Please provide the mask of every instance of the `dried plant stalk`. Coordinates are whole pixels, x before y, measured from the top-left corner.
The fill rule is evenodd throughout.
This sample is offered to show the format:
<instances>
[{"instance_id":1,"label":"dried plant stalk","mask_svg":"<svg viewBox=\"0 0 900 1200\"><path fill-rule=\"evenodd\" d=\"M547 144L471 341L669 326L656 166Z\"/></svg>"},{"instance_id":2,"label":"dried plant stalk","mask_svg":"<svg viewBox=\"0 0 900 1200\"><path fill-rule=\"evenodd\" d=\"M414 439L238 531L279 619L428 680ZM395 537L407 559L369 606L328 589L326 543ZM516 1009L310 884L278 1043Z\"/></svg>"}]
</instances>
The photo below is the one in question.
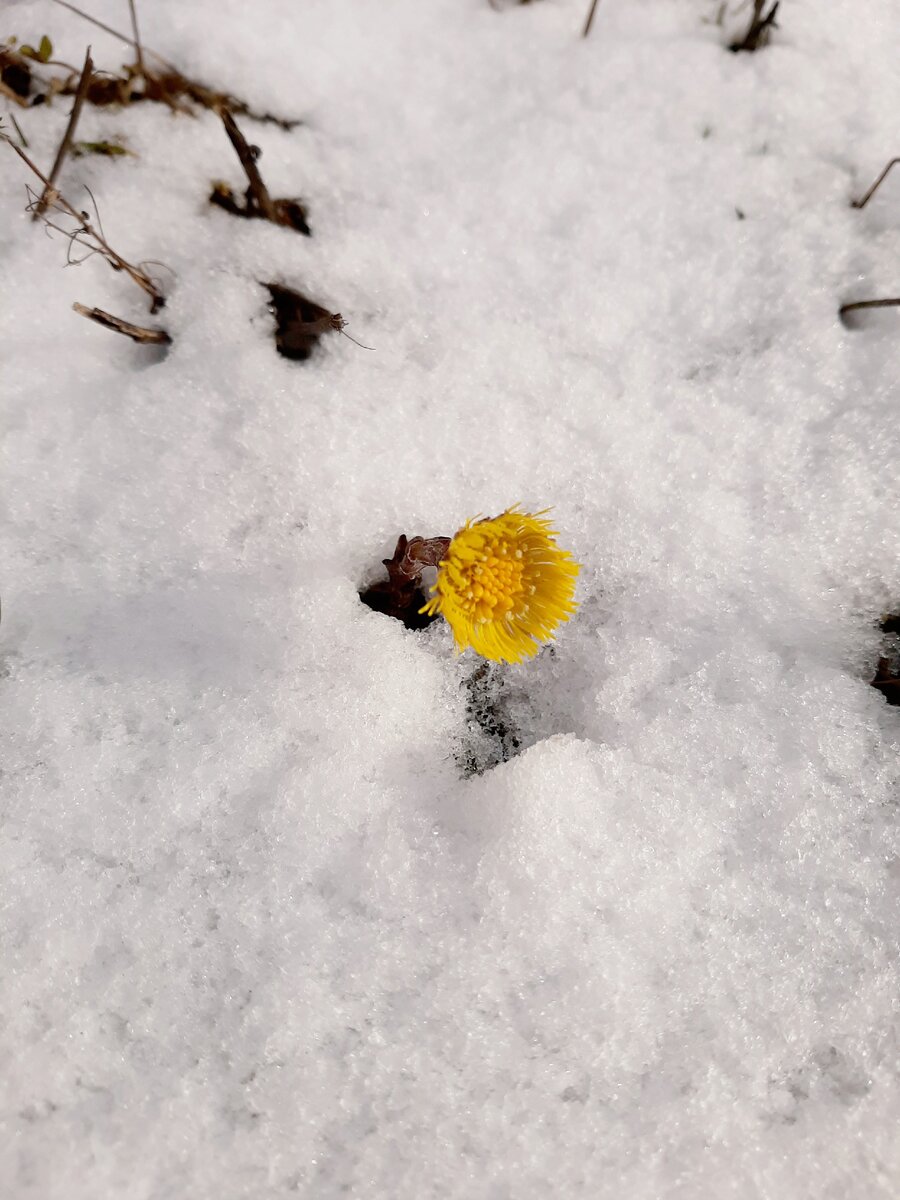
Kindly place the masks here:
<instances>
[{"instance_id":1,"label":"dried plant stalk","mask_svg":"<svg viewBox=\"0 0 900 1200\"><path fill-rule=\"evenodd\" d=\"M94 226L87 213L77 210L50 182L33 161L1 128L0 137L19 157L39 180L44 188L43 198L47 207L63 212L75 220L78 228L72 233L63 232L89 249L102 255L114 270L124 271L148 296L151 302L151 312L156 312L165 302L164 295L147 273L124 258L110 246L102 232ZM60 228L52 225L44 216L45 222L52 228Z\"/></svg>"},{"instance_id":2,"label":"dried plant stalk","mask_svg":"<svg viewBox=\"0 0 900 1200\"><path fill-rule=\"evenodd\" d=\"M767 0L753 0L753 12L749 26L743 38L731 44L729 48L733 52L754 52L767 43L771 29L777 28L776 17L781 0L776 0L767 14L764 11Z\"/></svg>"},{"instance_id":3,"label":"dried plant stalk","mask_svg":"<svg viewBox=\"0 0 900 1200\"><path fill-rule=\"evenodd\" d=\"M852 201L852 207L860 209L864 208L884 181L894 166L900 163L900 157L896 157L889 161L875 181L864 195L860 199Z\"/></svg>"},{"instance_id":4,"label":"dried plant stalk","mask_svg":"<svg viewBox=\"0 0 900 1200\"><path fill-rule=\"evenodd\" d=\"M582 31L582 38L587 38L590 32L599 0L591 0L591 2L585 24Z\"/></svg>"},{"instance_id":5,"label":"dried plant stalk","mask_svg":"<svg viewBox=\"0 0 900 1200\"><path fill-rule=\"evenodd\" d=\"M50 196L55 190L55 184L67 154L71 148L75 131L93 71L93 63L91 57L91 48L88 47L73 106L58 151L48 176L46 185L40 199L33 209L32 219L36 220L42 217L48 206Z\"/></svg>"},{"instance_id":6,"label":"dried plant stalk","mask_svg":"<svg viewBox=\"0 0 900 1200\"><path fill-rule=\"evenodd\" d=\"M75 312L91 320L112 331L125 335L137 343L146 344L166 345L171 343L171 337L165 330L151 328L135 325L98 308L89 307L77 302L72 305Z\"/></svg>"},{"instance_id":7,"label":"dried plant stalk","mask_svg":"<svg viewBox=\"0 0 900 1200\"><path fill-rule=\"evenodd\" d=\"M839 315L842 317L849 312L866 309L893 307L900 307L900 297L895 298L890 298L867 300L851 302L844 305L839 309Z\"/></svg>"}]
</instances>

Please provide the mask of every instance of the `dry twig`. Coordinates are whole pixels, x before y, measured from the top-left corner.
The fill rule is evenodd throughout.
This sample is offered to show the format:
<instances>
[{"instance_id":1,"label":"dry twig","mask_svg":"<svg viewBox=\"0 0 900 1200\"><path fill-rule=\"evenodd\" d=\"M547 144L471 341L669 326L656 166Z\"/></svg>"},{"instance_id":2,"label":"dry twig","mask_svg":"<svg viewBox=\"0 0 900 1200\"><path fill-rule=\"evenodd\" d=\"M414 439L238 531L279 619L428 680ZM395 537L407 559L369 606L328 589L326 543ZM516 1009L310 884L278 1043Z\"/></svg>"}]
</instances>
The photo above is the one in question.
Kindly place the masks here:
<instances>
[{"instance_id":1,"label":"dry twig","mask_svg":"<svg viewBox=\"0 0 900 1200\"><path fill-rule=\"evenodd\" d=\"M582 38L587 38L590 32L599 0L592 0L585 24L582 31Z\"/></svg>"},{"instance_id":2,"label":"dry twig","mask_svg":"<svg viewBox=\"0 0 900 1200\"><path fill-rule=\"evenodd\" d=\"M23 148L28 149L29 147L29 143L13 113L10 111L9 115Z\"/></svg>"},{"instance_id":3,"label":"dry twig","mask_svg":"<svg viewBox=\"0 0 900 1200\"><path fill-rule=\"evenodd\" d=\"M88 47L73 106L43 193L33 210L32 219L36 220L43 216L49 202L49 197L55 192L55 183L67 154L71 147L75 130L91 78L93 69L90 47Z\"/></svg>"},{"instance_id":4,"label":"dry twig","mask_svg":"<svg viewBox=\"0 0 900 1200\"><path fill-rule=\"evenodd\" d=\"M731 44L729 48L732 52L752 52L757 50L767 43L771 29L778 28L775 20L781 0L775 0L768 13L763 13L767 0L753 0L753 12L749 26L743 38Z\"/></svg>"},{"instance_id":5,"label":"dry twig","mask_svg":"<svg viewBox=\"0 0 900 1200\"><path fill-rule=\"evenodd\" d=\"M215 183L210 201L234 215L249 218L262 218L277 224L292 228L308 236L311 232L307 223L305 207L296 199L271 198L256 164L261 152L258 147L249 145L237 125L231 112L227 107L220 107L218 111L229 139L247 176L248 185L243 205L238 201L229 187L223 183Z\"/></svg>"},{"instance_id":6,"label":"dry twig","mask_svg":"<svg viewBox=\"0 0 900 1200\"><path fill-rule=\"evenodd\" d=\"M256 165L257 153L250 147L238 128L233 116L227 109L221 109L220 114L227 135L239 159L248 179L250 195L248 204L252 196L252 201L262 216L271 221L277 221L275 207Z\"/></svg>"},{"instance_id":7,"label":"dry twig","mask_svg":"<svg viewBox=\"0 0 900 1200\"><path fill-rule=\"evenodd\" d=\"M864 195L859 199L852 201L852 207L859 209L863 209L884 181L894 166L900 163L900 157L895 157L887 163L883 170L875 181Z\"/></svg>"},{"instance_id":8,"label":"dry twig","mask_svg":"<svg viewBox=\"0 0 900 1200\"><path fill-rule=\"evenodd\" d=\"M166 345L171 343L171 336L164 330L139 326L126 321L100 309L86 306L77 302L72 307L76 312L108 329L124 335L141 344L147 344Z\"/></svg>"},{"instance_id":9,"label":"dry twig","mask_svg":"<svg viewBox=\"0 0 900 1200\"><path fill-rule=\"evenodd\" d=\"M132 0L132 25L134 36L130 37L99 20L66 0L53 1L105 31L125 44L134 48L137 61L134 65L123 67L123 76L97 77L87 96L88 102L99 105L126 104L142 100L165 103L174 111L192 113L188 101L213 111L223 107L256 121L274 124L288 132L302 122L254 110L244 101L228 93L215 90L184 76L173 63L140 41ZM68 94L72 84L72 79L52 82L51 90ZM152 56L161 69L152 71L147 65L146 56Z\"/></svg>"},{"instance_id":10,"label":"dry twig","mask_svg":"<svg viewBox=\"0 0 900 1200\"><path fill-rule=\"evenodd\" d=\"M115 38L135 48L140 64L141 56L138 52L139 48L136 40L127 36L65 0L53 0L53 2L65 8L101 29ZM165 68L172 71L178 71L175 66L156 52L148 48L148 52ZM134 28L136 34L136 19L134 19Z\"/></svg>"},{"instance_id":11,"label":"dry twig","mask_svg":"<svg viewBox=\"0 0 900 1200\"><path fill-rule=\"evenodd\" d=\"M43 184L47 207L65 213L76 221L78 227L73 231L60 230L72 241L87 247L89 251L100 253L114 270L123 271L149 296L151 303L151 312L155 312L164 305L165 297L147 273L126 260L111 247L100 229L96 228L86 212L77 210L62 194L52 187L49 180L40 170L24 150L17 146L4 131L0 128L0 140L6 142L39 180ZM51 228L60 229L44 217L45 223Z\"/></svg>"},{"instance_id":12,"label":"dry twig","mask_svg":"<svg viewBox=\"0 0 900 1200\"><path fill-rule=\"evenodd\" d=\"M839 311L839 315L842 319L847 313L854 311L867 309L893 307L900 307L900 297L895 298L890 298L867 300L852 302L842 305Z\"/></svg>"},{"instance_id":13,"label":"dry twig","mask_svg":"<svg viewBox=\"0 0 900 1200\"><path fill-rule=\"evenodd\" d=\"M133 43L135 50L138 69L142 76L146 74L138 26L136 8L134 0L129 0L129 5L133 36Z\"/></svg>"}]
</instances>

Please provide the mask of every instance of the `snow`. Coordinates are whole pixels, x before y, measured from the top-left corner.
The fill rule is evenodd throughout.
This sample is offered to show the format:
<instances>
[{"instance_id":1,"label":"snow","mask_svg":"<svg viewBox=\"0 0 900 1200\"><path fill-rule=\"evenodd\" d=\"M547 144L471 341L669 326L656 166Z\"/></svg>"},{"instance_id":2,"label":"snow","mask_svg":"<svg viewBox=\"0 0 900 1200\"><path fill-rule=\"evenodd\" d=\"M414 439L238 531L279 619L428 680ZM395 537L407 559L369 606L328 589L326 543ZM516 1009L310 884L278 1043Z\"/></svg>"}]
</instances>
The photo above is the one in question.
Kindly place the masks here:
<instances>
[{"instance_id":1,"label":"snow","mask_svg":"<svg viewBox=\"0 0 900 1200\"><path fill-rule=\"evenodd\" d=\"M862 212L849 206L897 151L899 10L892 0L784 0L772 45L753 55L725 51L748 17L708 0L602 0L588 42L577 37L587 4L554 0L493 11L486 0L143 1L142 37L189 74L305 124L290 132L241 120L272 194L306 200L313 238L210 208L210 182L242 183L238 162L215 116L173 117L158 105L83 111L82 138L123 137L138 158L69 160L60 184L81 205L90 186L110 242L128 258L159 261L168 304L152 319L136 287L96 258L65 271L65 242L44 236L24 212L25 168L0 146L3 521L0 1180L9 1200L315 1197L620 1200L888 1198L900 1187L898 716L872 687L880 615L900 602L896 311L867 314L846 329L836 312L846 300L898 294L900 181L891 178ZM455 653L443 623L415 633L358 602L400 533L437 536L515 503L553 510L562 543L582 561L579 614L535 663L488 669ZM118 68L126 48L48 0L17 0L0 12L0 38L51 36L60 58ZM277 357L262 280L303 287L375 353L330 334L306 364ZM75 300L169 330L170 351L139 347L72 314ZM37 162L50 164L70 103L15 112ZM119 0L92 0L89 11L120 29L129 19Z\"/></svg>"}]
</instances>

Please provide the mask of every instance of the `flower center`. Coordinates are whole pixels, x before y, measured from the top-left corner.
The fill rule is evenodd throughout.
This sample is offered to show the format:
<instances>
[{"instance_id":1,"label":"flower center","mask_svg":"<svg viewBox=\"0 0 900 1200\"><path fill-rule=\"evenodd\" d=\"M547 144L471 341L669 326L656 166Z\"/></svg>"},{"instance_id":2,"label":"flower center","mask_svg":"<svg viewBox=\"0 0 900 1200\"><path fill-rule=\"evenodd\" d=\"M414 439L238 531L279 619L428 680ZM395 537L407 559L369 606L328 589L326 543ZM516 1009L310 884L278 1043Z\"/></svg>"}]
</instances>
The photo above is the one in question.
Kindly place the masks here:
<instances>
[{"instance_id":1,"label":"flower center","mask_svg":"<svg viewBox=\"0 0 900 1200\"><path fill-rule=\"evenodd\" d=\"M514 610L518 610L527 591L522 550L513 550L507 541L498 540L462 568L464 585L460 597L461 605L471 620L481 622L501 619Z\"/></svg>"}]
</instances>

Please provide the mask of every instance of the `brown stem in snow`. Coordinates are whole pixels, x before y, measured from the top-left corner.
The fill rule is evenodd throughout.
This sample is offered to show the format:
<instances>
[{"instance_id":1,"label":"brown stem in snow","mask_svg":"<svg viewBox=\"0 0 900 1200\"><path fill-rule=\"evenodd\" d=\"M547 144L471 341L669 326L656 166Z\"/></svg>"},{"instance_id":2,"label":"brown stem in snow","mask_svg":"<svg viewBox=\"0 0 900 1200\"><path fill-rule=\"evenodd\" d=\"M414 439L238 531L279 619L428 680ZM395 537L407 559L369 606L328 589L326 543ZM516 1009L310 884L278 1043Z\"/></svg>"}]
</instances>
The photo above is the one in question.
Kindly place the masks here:
<instances>
[{"instance_id":1,"label":"brown stem in snow","mask_svg":"<svg viewBox=\"0 0 900 1200\"><path fill-rule=\"evenodd\" d=\"M135 325L100 309L86 306L77 302L72 305L75 312L99 324L105 328L124 335L141 344L149 344L166 345L171 343L171 338L165 330L149 328Z\"/></svg>"},{"instance_id":2,"label":"brown stem in snow","mask_svg":"<svg viewBox=\"0 0 900 1200\"><path fill-rule=\"evenodd\" d=\"M136 53L139 49L137 42L91 15L65 0L53 0L53 2L65 8L98 27L117 39L135 48ZM154 51L148 48L147 52L153 55L167 70L177 71L173 64Z\"/></svg>"},{"instance_id":3,"label":"brown stem in snow","mask_svg":"<svg viewBox=\"0 0 900 1200\"><path fill-rule=\"evenodd\" d=\"M864 208L895 165L900 164L900 157L896 157L889 161L881 173L866 193L860 199L852 201L852 207L859 209Z\"/></svg>"},{"instance_id":4,"label":"brown stem in snow","mask_svg":"<svg viewBox=\"0 0 900 1200\"><path fill-rule=\"evenodd\" d=\"M17 121L13 113L9 112L9 116L22 144L23 148L28 149L29 147L29 143Z\"/></svg>"},{"instance_id":5,"label":"brown stem in snow","mask_svg":"<svg viewBox=\"0 0 900 1200\"><path fill-rule=\"evenodd\" d=\"M422 589L422 572L429 567L438 567L447 552L451 539L446 537L424 538L417 536L409 539L404 535L400 535L392 558L383 560L388 576L387 580L378 581L361 593L359 598L370 608L401 620L409 628L424 628L435 618L422 612L425 599Z\"/></svg>"},{"instance_id":6,"label":"brown stem in snow","mask_svg":"<svg viewBox=\"0 0 900 1200\"><path fill-rule=\"evenodd\" d=\"M598 6L599 0L592 0L585 24L582 33L582 38L587 38L590 32L596 10Z\"/></svg>"},{"instance_id":7,"label":"brown stem in snow","mask_svg":"<svg viewBox=\"0 0 900 1200\"><path fill-rule=\"evenodd\" d=\"M5 133L0 130L0 140L5 141L43 184L48 206L57 208L75 220L79 227L75 234L80 233L93 240L95 244L92 248L102 254L114 269L123 271L151 298L151 311L155 313L164 303L164 297L148 275L127 261L110 246L101 232L96 230L85 212L79 212L61 194L51 187L50 182L26 153Z\"/></svg>"},{"instance_id":8,"label":"brown stem in snow","mask_svg":"<svg viewBox=\"0 0 900 1200\"><path fill-rule=\"evenodd\" d=\"M767 14L764 14L766 0L753 0L753 12L750 24L746 33L742 39L731 44L729 48L733 52L753 52L765 45L768 39L770 29L779 28L775 21L781 0L776 0Z\"/></svg>"},{"instance_id":9,"label":"brown stem in snow","mask_svg":"<svg viewBox=\"0 0 900 1200\"><path fill-rule=\"evenodd\" d=\"M848 312L865 309L889 307L900 307L900 297L852 302L844 305L839 310L839 314L842 318Z\"/></svg>"},{"instance_id":10,"label":"brown stem in snow","mask_svg":"<svg viewBox=\"0 0 900 1200\"><path fill-rule=\"evenodd\" d=\"M278 223L278 218L275 207L258 170L254 153L239 129L230 111L226 108L220 108L219 113L228 137L240 161L248 180L250 192L257 207L266 219Z\"/></svg>"},{"instance_id":11,"label":"brown stem in snow","mask_svg":"<svg viewBox=\"0 0 900 1200\"><path fill-rule=\"evenodd\" d=\"M36 220L43 216L50 202L50 197L55 191L55 183L64 162L65 158L71 147L75 130L92 76L93 66L89 47L88 47L72 110L54 161L48 176L44 191L32 213L32 220Z\"/></svg>"},{"instance_id":12,"label":"brown stem in snow","mask_svg":"<svg viewBox=\"0 0 900 1200\"><path fill-rule=\"evenodd\" d=\"M174 63L140 41L134 0L130 0L134 37L130 37L87 13L67 0L52 0L56 3L96 26L125 44L134 48L137 60L136 69L128 69L128 76L118 82L123 85L130 83L132 78L143 78L144 89L140 96L166 103L176 111L190 111L182 102L186 97L202 107L215 111L223 104L253 120L272 124L289 131L302 122L254 110L243 100L207 87L184 76ZM147 67L147 56L151 56L162 70L161 72ZM9 90L10 97L23 106L28 106L29 102ZM129 88L124 88L124 104L133 98ZM7 93L6 85L0 82L0 92ZM98 103L111 103L111 99L100 99Z\"/></svg>"},{"instance_id":13,"label":"brown stem in snow","mask_svg":"<svg viewBox=\"0 0 900 1200\"><path fill-rule=\"evenodd\" d=\"M138 69L143 77L146 75L138 26L135 0L129 0L129 6L133 35L133 41L136 54L136 58Z\"/></svg>"}]
</instances>

